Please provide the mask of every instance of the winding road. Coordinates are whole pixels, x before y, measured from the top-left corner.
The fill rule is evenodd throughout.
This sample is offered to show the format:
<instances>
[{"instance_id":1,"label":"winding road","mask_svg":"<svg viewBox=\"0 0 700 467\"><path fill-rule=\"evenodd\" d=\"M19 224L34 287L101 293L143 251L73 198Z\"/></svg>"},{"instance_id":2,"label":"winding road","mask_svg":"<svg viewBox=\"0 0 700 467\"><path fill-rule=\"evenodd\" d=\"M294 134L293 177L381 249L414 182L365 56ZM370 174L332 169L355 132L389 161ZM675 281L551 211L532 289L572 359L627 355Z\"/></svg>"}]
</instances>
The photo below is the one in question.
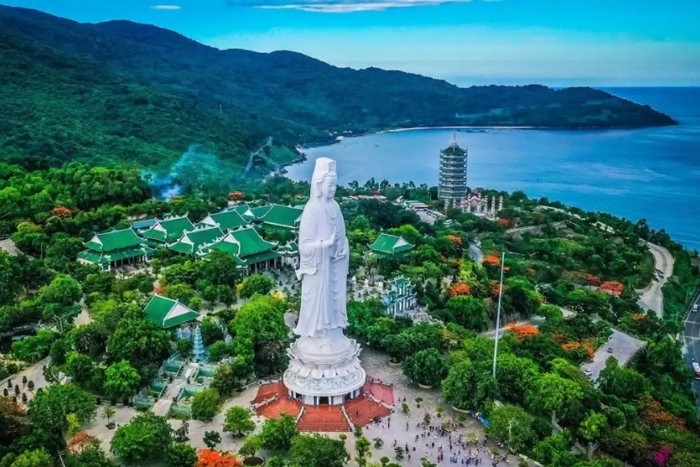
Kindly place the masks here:
<instances>
[{"instance_id":1,"label":"winding road","mask_svg":"<svg viewBox=\"0 0 700 467\"><path fill-rule=\"evenodd\" d=\"M641 295L637 303L642 309L654 311L659 318L663 318L663 296L662 287L673 273L674 263L674 259L670 252L665 248L658 245L646 242L646 246L653 255L656 273L655 278L647 288L641 291Z\"/></svg>"}]
</instances>

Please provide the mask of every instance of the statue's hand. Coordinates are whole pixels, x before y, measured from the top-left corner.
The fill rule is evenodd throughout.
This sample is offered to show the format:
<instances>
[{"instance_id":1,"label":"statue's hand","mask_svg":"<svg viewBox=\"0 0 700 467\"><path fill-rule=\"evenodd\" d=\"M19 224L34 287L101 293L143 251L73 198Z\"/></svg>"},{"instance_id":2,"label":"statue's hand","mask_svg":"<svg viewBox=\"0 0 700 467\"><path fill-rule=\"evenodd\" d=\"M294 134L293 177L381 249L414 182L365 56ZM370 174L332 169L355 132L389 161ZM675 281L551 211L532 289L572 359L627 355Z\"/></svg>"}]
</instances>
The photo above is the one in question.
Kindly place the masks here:
<instances>
[{"instance_id":1,"label":"statue's hand","mask_svg":"<svg viewBox=\"0 0 700 467\"><path fill-rule=\"evenodd\" d=\"M338 238L337 229L334 229L333 233L327 241L327 245L330 247L334 246Z\"/></svg>"}]
</instances>

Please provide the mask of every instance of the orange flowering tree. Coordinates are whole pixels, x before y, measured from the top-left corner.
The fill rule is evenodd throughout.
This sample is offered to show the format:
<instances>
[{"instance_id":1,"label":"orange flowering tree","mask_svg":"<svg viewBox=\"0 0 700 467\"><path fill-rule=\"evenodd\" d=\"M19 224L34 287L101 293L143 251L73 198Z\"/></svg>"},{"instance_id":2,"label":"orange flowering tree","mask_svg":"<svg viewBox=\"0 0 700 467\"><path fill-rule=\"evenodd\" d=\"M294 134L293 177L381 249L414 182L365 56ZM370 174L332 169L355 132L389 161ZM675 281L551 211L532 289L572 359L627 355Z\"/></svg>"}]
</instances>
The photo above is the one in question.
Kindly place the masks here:
<instances>
[{"instance_id":1,"label":"orange flowering tree","mask_svg":"<svg viewBox=\"0 0 700 467\"><path fill-rule=\"evenodd\" d=\"M463 244L462 238L458 236L452 235L446 235L446 238L454 243L457 248L460 249L462 248Z\"/></svg>"},{"instance_id":2,"label":"orange flowering tree","mask_svg":"<svg viewBox=\"0 0 700 467\"><path fill-rule=\"evenodd\" d=\"M74 452L80 452L89 447L96 446L100 444L96 437L89 435L87 431L83 430L74 435L68 442L68 450Z\"/></svg>"},{"instance_id":3,"label":"orange flowering tree","mask_svg":"<svg viewBox=\"0 0 700 467\"><path fill-rule=\"evenodd\" d=\"M507 330L515 334L516 338L523 339L534 336L539 334L539 330L536 326L528 324L522 324L511 323L507 325Z\"/></svg>"},{"instance_id":4,"label":"orange flowering tree","mask_svg":"<svg viewBox=\"0 0 700 467\"><path fill-rule=\"evenodd\" d=\"M647 394L644 399L642 405L642 409L640 413L640 418L650 426L653 427L671 427L680 430L685 430L685 422L680 418L666 411L659 402Z\"/></svg>"},{"instance_id":5,"label":"orange flowering tree","mask_svg":"<svg viewBox=\"0 0 700 467\"><path fill-rule=\"evenodd\" d=\"M239 201L245 199L245 194L241 191L234 191L229 194L229 199L232 201Z\"/></svg>"},{"instance_id":6,"label":"orange flowering tree","mask_svg":"<svg viewBox=\"0 0 700 467\"><path fill-rule=\"evenodd\" d=\"M450 297L454 297L462 295L468 295L472 292L471 291L470 287L466 284L460 282L454 285L449 288L449 293Z\"/></svg>"},{"instance_id":7,"label":"orange flowering tree","mask_svg":"<svg viewBox=\"0 0 700 467\"><path fill-rule=\"evenodd\" d=\"M196 467L242 467L242 463L234 456L228 453L225 453L209 449L201 449L199 452Z\"/></svg>"},{"instance_id":8,"label":"orange flowering tree","mask_svg":"<svg viewBox=\"0 0 700 467\"><path fill-rule=\"evenodd\" d=\"M56 217L63 218L71 217L73 212L69 209L63 206L58 206L51 210L51 215Z\"/></svg>"},{"instance_id":9,"label":"orange flowering tree","mask_svg":"<svg viewBox=\"0 0 700 467\"><path fill-rule=\"evenodd\" d=\"M501 218L500 220L499 218L499 223L503 226L507 228L509 228L511 224L511 223L510 219L506 218Z\"/></svg>"},{"instance_id":10,"label":"orange flowering tree","mask_svg":"<svg viewBox=\"0 0 700 467\"><path fill-rule=\"evenodd\" d=\"M621 282L615 281L604 281L600 286L601 289L613 295L618 296L622 294L624 290L624 286Z\"/></svg>"},{"instance_id":11,"label":"orange flowering tree","mask_svg":"<svg viewBox=\"0 0 700 467\"><path fill-rule=\"evenodd\" d=\"M586 277L586 281L589 285L594 286L600 286L601 282L600 278L592 274L587 274Z\"/></svg>"},{"instance_id":12,"label":"orange flowering tree","mask_svg":"<svg viewBox=\"0 0 700 467\"><path fill-rule=\"evenodd\" d=\"M498 256L492 255L488 255L484 257L483 262L484 263L494 266L496 266L500 265L500 260Z\"/></svg>"}]
</instances>

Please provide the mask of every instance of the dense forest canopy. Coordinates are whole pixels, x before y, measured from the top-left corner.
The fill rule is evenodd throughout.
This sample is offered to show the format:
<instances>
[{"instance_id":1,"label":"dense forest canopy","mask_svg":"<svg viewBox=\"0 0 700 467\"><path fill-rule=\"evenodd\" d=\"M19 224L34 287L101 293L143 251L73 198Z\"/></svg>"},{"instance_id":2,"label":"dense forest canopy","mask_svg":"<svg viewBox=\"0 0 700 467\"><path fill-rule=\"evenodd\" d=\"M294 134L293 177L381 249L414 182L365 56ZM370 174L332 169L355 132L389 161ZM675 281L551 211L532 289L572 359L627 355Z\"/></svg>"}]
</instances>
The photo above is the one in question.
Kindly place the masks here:
<instances>
[{"instance_id":1,"label":"dense forest canopy","mask_svg":"<svg viewBox=\"0 0 700 467\"><path fill-rule=\"evenodd\" d=\"M72 159L94 163L137 162L144 166L172 163L193 144L206 145L221 158L244 166L247 155L269 136L290 147L298 143L331 141L338 133L359 133L399 127L450 125L513 125L561 128L632 127L675 124L673 119L652 109L590 88L551 89L543 86L480 86L461 88L444 81L398 71L338 68L298 53L281 51L265 54L242 50L220 50L195 42L172 31L126 21L83 24L27 9L0 6L1 55L0 131L5 137L1 157L23 162L26 167L58 165ZM287 151L267 151L271 163L290 161L294 156Z\"/></svg>"}]
</instances>

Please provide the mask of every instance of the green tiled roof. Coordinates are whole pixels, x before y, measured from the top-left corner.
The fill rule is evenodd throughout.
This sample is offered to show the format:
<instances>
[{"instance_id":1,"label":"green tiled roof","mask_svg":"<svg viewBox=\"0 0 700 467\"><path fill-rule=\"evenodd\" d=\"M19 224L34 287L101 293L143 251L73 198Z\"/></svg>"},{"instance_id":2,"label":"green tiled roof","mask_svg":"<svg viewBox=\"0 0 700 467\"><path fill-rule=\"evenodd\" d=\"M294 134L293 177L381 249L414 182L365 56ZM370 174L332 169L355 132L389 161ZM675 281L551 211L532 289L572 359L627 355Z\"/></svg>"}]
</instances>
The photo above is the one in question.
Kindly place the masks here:
<instances>
[{"instance_id":1,"label":"green tiled roof","mask_svg":"<svg viewBox=\"0 0 700 467\"><path fill-rule=\"evenodd\" d=\"M293 254L298 254L299 250L298 249L298 244L295 242L289 242L279 248L278 249L279 252L286 255Z\"/></svg>"},{"instance_id":2,"label":"green tiled roof","mask_svg":"<svg viewBox=\"0 0 700 467\"><path fill-rule=\"evenodd\" d=\"M265 224L282 227L290 229L294 229L298 224L303 210L295 207L276 205L271 205L267 212L261 215L256 214L256 217Z\"/></svg>"},{"instance_id":3,"label":"green tiled roof","mask_svg":"<svg viewBox=\"0 0 700 467\"><path fill-rule=\"evenodd\" d=\"M216 227L199 229L184 233L180 239L176 242L168 245L168 247L174 251L186 254L195 254L201 246L212 243L224 237L224 234L220 228Z\"/></svg>"},{"instance_id":4,"label":"green tiled roof","mask_svg":"<svg viewBox=\"0 0 700 467\"><path fill-rule=\"evenodd\" d=\"M199 313L191 309L178 301L158 295L154 295L145 307L144 312L147 319L153 322L160 327L164 329L175 327L186 322L198 319Z\"/></svg>"},{"instance_id":5,"label":"green tiled roof","mask_svg":"<svg viewBox=\"0 0 700 467\"><path fill-rule=\"evenodd\" d=\"M235 211L225 211L214 214L210 214L202 223L209 225L217 225L224 231L235 229L246 225L250 222L243 218L239 213Z\"/></svg>"},{"instance_id":6,"label":"green tiled roof","mask_svg":"<svg viewBox=\"0 0 700 467\"><path fill-rule=\"evenodd\" d=\"M384 254L397 254L412 250L414 246L401 237L384 233L381 233L375 241L370 247L371 250L377 253Z\"/></svg>"},{"instance_id":7,"label":"green tiled roof","mask_svg":"<svg viewBox=\"0 0 700 467\"><path fill-rule=\"evenodd\" d=\"M127 248L119 250L101 253L90 250L81 251L76 257L95 264L107 264L111 262L142 256L150 256L154 250L145 246L139 246L137 247Z\"/></svg>"},{"instance_id":8,"label":"green tiled roof","mask_svg":"<svg viewBox=\"0 0 700 467\"><path fill-rule=\"evenodd\" d=\"M179 239L185 231L194 230L194 226L186 216L156 221L156 224L146 231L141 234L147 238L163 242L170 242Z\"/></svg>"},{"instance_id":9,"label":"green tiled roof","mask_svg":"<svg viewBox=\"0 0 700 467\"><path fill-rule=\"evenodd\" d=\"M255 214L247 204L239 204L227 209L230 211L235 211L244 218L250 221L255 219Z\"/></svg>"},{"instance_id":10,"label":"green tiled roof","mask_svg":"<svg viewBox=\"0 0 700 467\"><path fill-rule=\"evenodd\" d=\"M138 237L133 229L129 228L128 229L118 230L114 230L109 232L97 234L89 241L83 244L85 247L94 251L108 252L138 246L142 243L142 240Z\"/></svg>"},{"instance_id":11,"label":"green tiled roof","mask_svg":"<svg viewBox=\"0 0 700 467\"><path fill-rule=\"evenodd\" d=\"M254 215L256 219L262 219L263 216L271 209L272 205L264 205L266 206L262 206L251 208L251 211Z\"/></svg>"},{"instance_id":12,"label":"green tiled roof","mask_svg":"<svg viewBox=\"0 0 700 467\"><path fill-rule=\"evenodd\" d=\"M211 250L216 250L225 252L233 256L236 261L239 265L245 265L252 264L279 257L279 253L272 250L277 246L262 239L255 229L251 227L232 231L222 240L209 246L200 253L205 256Z\"/></svg>"}]
</instances>

